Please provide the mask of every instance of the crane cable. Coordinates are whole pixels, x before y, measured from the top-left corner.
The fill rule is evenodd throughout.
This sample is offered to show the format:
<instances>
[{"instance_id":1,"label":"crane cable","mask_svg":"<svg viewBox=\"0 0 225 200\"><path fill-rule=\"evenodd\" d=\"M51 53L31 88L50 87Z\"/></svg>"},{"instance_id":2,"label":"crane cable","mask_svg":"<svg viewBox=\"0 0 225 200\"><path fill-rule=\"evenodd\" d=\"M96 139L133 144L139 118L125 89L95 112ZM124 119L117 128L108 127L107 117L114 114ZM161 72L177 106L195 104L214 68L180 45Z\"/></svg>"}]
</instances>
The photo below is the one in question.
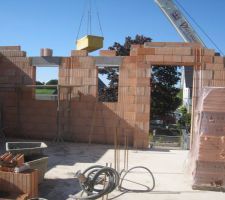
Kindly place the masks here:
<instances>
[{"instance_id":1,"label":"crane cable","mask_svg":"<svg viewBox=\"0 0 225 200\"><path fill-rule=\"evenodd\" d=\"M207 33L198 23L191 15L184 7L183 5L176 0L174 0L176 3L184 12L194 23L199 29L207 38L214 46L224 57L224 53L223 52L214 41Z\"/></svg>"},{"instance_id":2,"label":"crane cable","mask_svg":"<svg viewBox=\"0 0 225 200\"><path fill-rule=\"evenodd\" d=\"M76 39L77 42L80 33L81 27L83 23L84 17L85 19L86 10L88 10L87 23L87 36L89 33L92 34L92 11L93 13L92 6L92 0L86 0L84 6L82 14L79 25L77 34ZM97 14L97 18L99 27L101 34L102 38L103 37L103 33L100 17L98 8L97 4L98 3L94 0L94 4Z\"/></svg>"},{"instance_id":3,"label":"crane cable","mask_svg":"<svg viewBox=\"0 0 225 200\"><path fill-rule=\"evenodd\" d=\"M101 34L102 38L103 36L103 31L100 18L98 7L97 2L98 1L94 1L97 13L97 16L100 30Z\"/></svg>"}]
</instances>

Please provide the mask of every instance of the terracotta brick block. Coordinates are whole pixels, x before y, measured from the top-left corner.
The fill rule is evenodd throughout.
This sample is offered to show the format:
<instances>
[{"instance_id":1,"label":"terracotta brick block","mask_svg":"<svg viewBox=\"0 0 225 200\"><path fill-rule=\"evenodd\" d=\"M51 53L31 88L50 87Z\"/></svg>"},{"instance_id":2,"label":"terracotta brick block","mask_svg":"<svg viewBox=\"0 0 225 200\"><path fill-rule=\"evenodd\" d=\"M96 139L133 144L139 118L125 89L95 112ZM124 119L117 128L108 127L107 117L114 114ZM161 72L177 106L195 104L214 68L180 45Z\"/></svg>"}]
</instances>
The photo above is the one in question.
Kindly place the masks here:
<instances>
[{"instance_id":1,"label":"terracotta brick block","mask_svg":"<svg viewBox=\"0 0 225 200\"><path fill-rule=\"evenodd\" d=\"M145 61L145 59L146 55L138 55L137 58L137 64L139 68L142 67L140 68L144 68L146 64ZM140 66L140 64L141 64L141 65Z\"/></svg>"},{"instance_id":2,"label":"terracotta brick block","mask_svg":"<svg viewBox=\"0 0 225 200\"><path fill-rule=\"evenodd\" d=\"M181 56L167 55L166 54L163 58L164 63L165 62L174 63L180 63L181 61L182 56L181 58Z\"/></svg>"},{"instance_id":3,"label":"terracotta brick block","mask_svg":"<svg viewBox=\"0 0 225 200\"><path fill-rule=\"evenodd\" d=\"M92 78L84 77L83 80L82 84L83 82L83 85L97 85L97 78Z\"/></svg>"},{"instance_id":4,"label":"terracotta brick block","mask_svg":"<svg viewBox=\"0 0 225 200\"><path fill-rule=\"evenodd\" d=\"M96 78L98 76L98 72L97 68L95 69L89 69L89 76L87 77L92 78Z\"/></svg>"},{"instance_id":5,"label":"terracotta brick block","mask_svg":"<svg viewBox=\"0 0 225 200\"><path fill-rule=\"evenodd\" d=\"M181 62L182 61L184 63L193 63L193 65L195 61L195 57L193 56L182 56Z\"/></svg>"},{"instance_id":6,"label":"terracotta brick block","mask_svg":"<svg viewBox=\"0 0 225 200\"><path fill-rule=\"evenodd\" d=\"M140 96L138 95L140 95L144 96L145 94L145 87L140 87L140 86L136 88L136 95Z\"/></svg>"},{"instance_id":7,"label":"terracotta brick block","mask_svg":"<svg viewBox=\"0 0 225 200\"><path fill-rule=\"evenodd\" d=\"M128 88L130 87L126 86L123 86L119 87L119 96L124 96L128 95ZM135 95L135 94L136 93L132 94Z\"/></svg>"},{"instance_id":8,"label":"terracotta brick block","mask_svg":"<svg viewBox=\"0 0 225 200\"><path fill-rule=\"evenodd\" d=\"M225 69L223 64L218 64L206 63L205 68L207 71L208 69L215 70L224 70Z\"/></svg>"},{"instance_id":9,"label":"terracotta brick block","mask_svg":"<svg viewBox=\"0 0 225 200\"><path fill-rule=\"evenodd\" d=\"M145 63L145 58L142 58L142 61L138 61L136 64L135 68L133 69L147 69L151 66L146 62Z\"/></svg>"},{"instance_id":10,"label":"terracotta brick block","mask_svg":"<svg viewBox=\"0 0 225 200\"><path fill-rule=\"evenodd\" d=\"M148 97L144 96L137 96L136 99L136 103L139 104L143 104L141 103L145 104L149 104L150 100L150 97L146 96Z\"/></svg>"},{"instance_id":11,"label":"terracotta brick block","mask_svg":"<svg viewBox=\"0 0 225 200\"><path fill-rule=\"evenodd\" d=\"M203 56L202 59L203 62L208 63L213 63L213 56Z\"/></svg>"},{"instance_id":12,"label":"terracotta brick block","mask_svg":"<svg viewBox=\"0 0 225 200\"><path fill-rule=\"evenodd\" d=\"M182 55L191 56L192 54L192 48L184 47L175 47L177 48L173 48L173 54L176 55Z\"/></svg>"},{"instance_id":13,"label":"terracotta brick block","mask_svg":"<svg viewBox=\"0 0 225 200\"><path fill-rule=\"evenodd\" d=\"M140 47L132 47L132 46L131 44L130 55L131 56L137 56L138 55L137 51L138 53L138 48Z\"/></svg>"},{"instance_id":14,"label":"terracotta brick block","mask_svg":"<svg viewBox=\"0 0 225 200\"><path fill-rule=\"evenodd\" d=\"M100 56L107 56L111 57L112 56L116 56L116 51L114 50L100 50Z\"/></svg>"},{"instance_id":15,"label":"terracotta brick block","mask_svg":"<svg viewBox=\"0 0 225 200\"><path fill-rule=\"evenodd\" d=\"M21 46L0 46L0 50L16 50L20 51L21 50Z\"/></svg>"},{"instance_id":16,"label":"terracotta brick block","mask_svg":"<svg viewBox=\"0 0 225 200\"><path fill-rule=\"evenodd\" d=\"M86 50L72 50L71 53L71 57L82 56L88 56L88 51Z\"/></svg>"},{"instance_id":17,"label":"terracotta brick block","mask_svg":"<svg viewBox=\"0 0 225 200\"><path fill-rule=\"evenodd\" d=\"M150 126L149 122L144 122L144 129L143 130L147 132L149 132L150 128Z\"/></svg>"},{"instance_id":18,"label":"terracotta brick block","mask_svg":"<svg viewBox=\"0 0 225 200\"><path fill-rule=\"evenodd\" d=\"M135 78L137 75L136 70L131 69L129 70L128 71L128 78Z\"/></svg>"},{"instance_id":19,"label":"terracotta brick block","mask_svg":"<svg viewBox=\"0 0 225 200\"><path fill-rule=\"evenodd\" d=\"M99 135L104 136L105 132L105 128L102 126L103 127L97 126L99 127L94 127L93 134L94 132L94 137L97 137Z\"/></svg>"},{"instance_id":20,"label":"terracotta brick block","mask_svg":"<svg viewBox=\"0 0 225 200\"><path fill-rule=\"evenodd\" d=\"M158 55L172 55L173 53L173 48L168 47L165 47L161 48L155 48L155 54Z\"/></svg>"},{"instance_id":21,"label":"terracotta brick block","mask_svg":"<svg viewBox=\"0 0 225 200\"><path fill-rule=\"evenodd\" d=\"M217 64L224 64L224 58L220 56L214 56L214 63Z\"/></svg>"},{"instance_id":22,"label":"terracotta brick block","mask_svg":"<svg viewBox=\"0 0 225 200\"><path fill-rule=\"evenodd\" d=\"M71 58L70 62L72 62L65 65L66 68L71 66L73 68L82 66L81 65L81 64L79 60L79 57L71 57Z\"/></svg>"},{"instance_id":23,"label":"terracotta brick block","mask_svg":"<svg viewBox=\"0 0 225 200\"><path fill-rule=\"evenodd\" d=\"M212 80L213 78L213 71L211 70L200 70L201 76L202 74L202 79L205 80Z\"/></svg>"},{"instance_id":24,"label":"terracotta brick block","mask_svg":"<svg viewBox=\"0 0 225 200\"><path fill-rule=\"evenodd\" d=\"M141 121L144 122L148 122L149 120L149 114L147 113L138 113L140 112L136 113L136 121L140 121L139 122Z\"/></svg>"},{"instance_id":25,"label":"terracotta brick block","mask_svg":"<svg viewBox=\"0 0 225 200\"><path fill-rule=\"evenodd\" d=\"M142 68L138 68L137 71L136 73L135 71L136 77L140 78L144 78L148 77L148 79L151 75L151 69L149 65L148 68L149 69Z\"/></svg>"},{"instance_id":26,"label":"terracotta brick block","mask_svg":"<svg viewBox=\"0 0 225 200\"><path fill-rule=\"evenodd\" d=\"M137 57L135 56L131 56L133 57L126 57L123 59L123 63L122 66L126 68L126 64L135 63L136 65Z\"/></svg>"},{"instance_id":27,"label":"terracotta brick block","mask_svg":"<svg viewBox=\"0 0 225 200\"><path fill-rule=\"evenodd\" d=\"M124 119L131 120L135 120L135 112L124 112Z\"/></svg>"},{"instance_id":28,"label":"terracotta brick block","mask_svg":"<svg viewBox=\"0 0 225 200\"><path fill-rule=\"evenodd\" d=\"M128 87L128 91L127 94L132 96L135 95L135 87Z\"/></svg>"},{"instance_id":29,"label":"terracotta brick block","mask_svg":"<svg viewBox=\"0 0 225 200\"><path fill-rule=\"evenodd\" d=\"M128 96L119 96L119 102L124 102L132 104L135 103L135 96L131 95L126 95Z\"/></svg>"},{"instance_id":30,"label":"terracotta brick block","mask_svg":"<svg viewBox=\"0 0 225 200\"><path fill-rule=\"evenodd\" d=\"M8 57L25 57L26 56L26 52L23 51L13 50L8 51L10 50L0 50L0 55L2 55Z\"/></svg>"},{"instance_id":31,"label":"terracotta brick block","mask_svg":"<svg viewBox=\"0 0 225 200\"><path fill-rule=\"evenodd\" d=\"M124 110L128 112L135 112L136 108L135 110L135 104L126 104L122 105Z\"/></svg>"},{"instance_id":32,"label":"terracotta brick block","mask_svg":"<svg viewBox=\"0 0 225 200\"><path fill-rule=\"evenodd\" d=\"M155 48L138 48L137 50L137 54L140 55L155 55Z\"/></svg>"},{"instance_id":33,"label":"terracotta brick block","mask_svg":"<svg viewBox=\"0 0 225 200\"><path fill-rule=\"evenodd\" d=\"M130 78L128 79L120 79L119 81L119 85L122 86L136 86L136 81L137 83L136 78Z\"/></svg>"},{"instance_id":34,"label":"terracotta brick block","mask_svg":"<svg viewBox=\"0 0 225 200\"><path fill-rule=\"evenodd\" d=\"M117 105L119 105L117 103L109 102L105 102L103 103L104 107L103 109L109 109L113 111L117 109Z\"/></svg>"},{"instance_id":35,"label":"terracotta brick block","mask_svg":"<svg viewBox=\"0 0 225 200\"><path fill-rule=\"evenodd\" d=\"M165 42L165 46L170 47L183 47L184 45L185 44L187 43L181 42L177 43L179 42Z\"/></svg>"},{"instance_id":36,"label":"terracotta brick block","mask_svg":"<svg viewBox=\"0 0 225 200\"><path fill-rule=\"evenodd\" d=\"M204 55L207 56L214 56L215 54L215 50L213 49L204 49L203 52Z\"/></svg>"},{"instance_id":37,"label":"terracotta brick block","mask_svg":"<svg viewBox=\"0 0 225 200\"><path fill-rule=\"evenodd\" d=\"M163 55L146 55L146 61L152 63L159 62L163 62Z\"/></svg>"},{"instance_id":38,"label":"terracotta brick block","mask_svg":"<svg viewBox=\"0 0 225 200\"><path fill-rule=\"evenodd\" d=\"M225 81L223 80L211 80L210 82L210 86L217 87L225 87Z\"/></svg>"},{"instance_id":39,"label":"terracotta brick block","mask_svg":"<svg viewBox=\"0 0 225 200\"><path fill-rule=\"evenodd\" d=\"M89 69L84 69L74 68L69 71L69 76L70 74L71 78L80 77L84 77L82 78L87 77L89 77Z\"/></svg>"},{"instance_id":40,"label":"terracotta brick block","mask_svg":"<svg viewBox=\"0 0 225 200\"><path fill-rule=\"evenodd\" d=\"M202 47L203 46L199 43L183 43L182 47L183 46L185 47L189 47L201 49Z\"/></svg>"},{"instance_id":41,"label":"terracotta brick block","mask_svg":"<svg viewBox=\"0 0 225 200\"><path fill-rule=\"evenodd\" d=\"M150 111L150 104L145 104L144 107L144 111L142 112L146 113L149 113Z\"/></svg>"},{"instance_id":42,"label":"terracotta brick block","mask_svg":"<svg viewBox=\"0 0 225 200\"><path fill-rule=\"evenodd\" d=\"M137 148L143 148L144 149L148 147L149 143L147 135L145 137L141 137L140 133L138 136L135 136L134 141L134 147Z\"/></svg>"},{"instance_id":43,"label":"terracotta brick block","mask_svg":"<svg viewBox=\"0 0 225 200\"><path fill-rule=\"evenodd\" d=\"M137 82L136 85L137 87L146 86L150 86L150 79L148 78L137 78Z\"/></svg>"},{"instance_id":44,"label":"terracotta brick block","mask_svg":"<svg viewBox=\"0 0 225 200\"><path fill-rule=\"evenodd\" d=\"M219 70L221 71L214 71L214 80L221 80L219 79L224 80L225 80L225 71Z\"/></svg>"},{"instance_id":45,"label":"terracotta brick block","mask_svg":"<svg viewBox=\"0 0 225 200\"><path fill-rule=\"evenodd\" d=\"M146 105L143 104L136 104L136 112L144 112L145 108L144 106Z\"/></svg>"},{"instance_id":46,"label":"terracotta brick block","mask_svg":"<svg viewBox=\"0 0 225 200\"><path fill-rule=\"evenodd\" d=\"M77 86L81 85L79 86L83 85L83 79L81 77L77 77L77 78L70 79L70 84L73 85L79 85Z\"/></svg>"}]
</instances>

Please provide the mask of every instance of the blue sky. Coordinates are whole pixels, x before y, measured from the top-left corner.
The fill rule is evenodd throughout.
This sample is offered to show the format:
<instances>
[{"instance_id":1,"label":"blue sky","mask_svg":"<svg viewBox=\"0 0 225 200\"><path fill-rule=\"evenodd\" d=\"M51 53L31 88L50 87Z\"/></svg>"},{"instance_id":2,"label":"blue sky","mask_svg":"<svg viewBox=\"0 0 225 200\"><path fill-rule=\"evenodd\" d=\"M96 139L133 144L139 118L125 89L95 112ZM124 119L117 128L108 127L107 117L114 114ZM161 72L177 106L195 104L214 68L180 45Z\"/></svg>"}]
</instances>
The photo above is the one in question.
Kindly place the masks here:
<instances>
[{"instance_id":1,"label":"blue sky","mask_svg":"<svg viewBox=\"0 0 225 200\"><path fill-rule=\"evenodd\" d=\"M0 45L21 45L23 50L27 51L28 56L38 56L41 48L52 48L55 56L66 56L70 55L70 51L75 48L75 43L81 16L82 16L85 0L0 0L1 9L0 16L1 22L0 41ZM125 37L140 34L151 37L155 41L170 41L181 42L182 40L178 34L154 2L154 0L95 0L97 3L104 35L104 48L106 49L116 41L123 43ZM225 11L224 13L225 4L225 0L178 0L194 18L214 40L223 52L225 52ZM100 34L97 19L96 11L94 9L92 19L93 34ZM205 43L209 48L213 47L205 37L197 30ZM85 35L87 24L84 20L80 36Z\"/></svg>"}]
</instances>

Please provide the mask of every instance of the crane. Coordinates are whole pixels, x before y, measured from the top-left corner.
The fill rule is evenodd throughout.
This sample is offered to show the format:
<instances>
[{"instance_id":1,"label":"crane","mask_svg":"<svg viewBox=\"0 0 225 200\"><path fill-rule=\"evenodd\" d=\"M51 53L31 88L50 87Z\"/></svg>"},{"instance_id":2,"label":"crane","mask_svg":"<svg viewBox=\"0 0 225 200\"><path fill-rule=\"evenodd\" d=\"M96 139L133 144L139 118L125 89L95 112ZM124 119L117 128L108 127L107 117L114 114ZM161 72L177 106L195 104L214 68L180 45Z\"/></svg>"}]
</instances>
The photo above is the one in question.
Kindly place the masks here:
<instances>
[{"instance_id":1,"label":"crane","mask_svg":"<svg viewBox=\"0 0 225 200\"><path fill-rule=\"evenodd\" d=\"M203 47L207 47L206 46L197 33L180 10L175 4L172 0L154 0L172 24L183 39L186 42L193 42L200 43Z\"/></svg>"}]
</instances>

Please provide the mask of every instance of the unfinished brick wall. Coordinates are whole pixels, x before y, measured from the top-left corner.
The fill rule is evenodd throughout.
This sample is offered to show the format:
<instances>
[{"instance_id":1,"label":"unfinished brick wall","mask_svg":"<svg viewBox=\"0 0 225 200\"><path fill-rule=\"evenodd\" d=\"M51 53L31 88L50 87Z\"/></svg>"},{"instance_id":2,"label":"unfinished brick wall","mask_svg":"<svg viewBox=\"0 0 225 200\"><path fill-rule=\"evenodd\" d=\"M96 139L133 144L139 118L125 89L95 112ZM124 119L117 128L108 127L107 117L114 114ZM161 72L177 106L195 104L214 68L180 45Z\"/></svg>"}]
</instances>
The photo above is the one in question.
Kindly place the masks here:
<instances>
[{"instance_id":1,"label":"unfinished brick wall","mask_svg":"<svg viewBox=\"0 0 225 200\"><path fill-rule=\"evenodd\" d=\"M21 51L19 47L0 47L0 92L3 109L4 125L6 128L6 135L11 136L19 136L28 138L51 139L60 136L66 140L81 142L92 142L109 144L113 144L116 131L122 144L125 135L129 135L129 144L138 147L148 147L148 139L150 112L150 88L151 66L160 65L169 65L194 66L194 77L193 110L198 100L198 90L204 86L224 86L224 57L216 56L214 50L206 49L201 48L199 44L175 43L147 43L144 45L133 45L130 56L121 57L119 81L119 93L118 102L110 103L106 103L98 102L98 96L97 57L87 56L87 52L83 51L72 51L72 57L61 57L59 65L59 102L55 101L43 101L35 100L34 95L34 88L27 86L34 84L35 78L35 68L32 64L32 58L27 58L25 52ZM115 52L111 51L102 51L103 60L107 60L115 57Z\"/></svg>"},{"instance_id":2,"label":"unfinished brick wall","mask_svg":"<svg viewBox=\"0 0 225 200\"><path fill-rule=\"evenodd\" d=\"M34 83L33 80L34 75L33 70L30 66L30 60L26 57L26 53L21 50L19 46L8 46L6 47L0 47L0 101L3 119L3 126L8 130L5 130L8 134L13 136L20 132L20 117L21 112L19 104L21 98L20 94L21 88L20 86L25 85L31 85Z\"/></svg>"},{"instance_id":3,"label":"unfinished brick wall","mask_svg":"<svg viewBox=\"0 0 225 200\"><path fill-rule=\"evenodd\" d=\"M136 109L141 109L139 105L136 105L136 69L137 71L136 59L129 57L125 57L120 67L119 84L119 95L118 102L112 103L106 103L98 102L98 96L97 92L98 86L97 75L98 73L94 57L74 56L76 57L67 58L63 59L61 68L59 81L60 85L71 85L70 97L64 93L60 98L64 105L66 107L70 106L69 111L65 109L62 110L62 115L65 116L60 127L64 129L62 131L64 136L71 140L76 141L86 142L88 141L100 143L113 144L116 131L120 137L120 142L124 142L124 136L128 135L130 145L134 144L134 136L137 131L140 135L135 144L141 147L147 146L148 130L149 121L146 125L145 133L143 133L144 127L139 127L138 125L139 119L136 120ZM143 107L142 114L147 113L146 120L149 116L149 106L147 107ZM67 98L71 99L70 104ZM68 90L65 86L64 90ZM147 82L150 82L149 77Z\"/></svg>"}]
</instances>

